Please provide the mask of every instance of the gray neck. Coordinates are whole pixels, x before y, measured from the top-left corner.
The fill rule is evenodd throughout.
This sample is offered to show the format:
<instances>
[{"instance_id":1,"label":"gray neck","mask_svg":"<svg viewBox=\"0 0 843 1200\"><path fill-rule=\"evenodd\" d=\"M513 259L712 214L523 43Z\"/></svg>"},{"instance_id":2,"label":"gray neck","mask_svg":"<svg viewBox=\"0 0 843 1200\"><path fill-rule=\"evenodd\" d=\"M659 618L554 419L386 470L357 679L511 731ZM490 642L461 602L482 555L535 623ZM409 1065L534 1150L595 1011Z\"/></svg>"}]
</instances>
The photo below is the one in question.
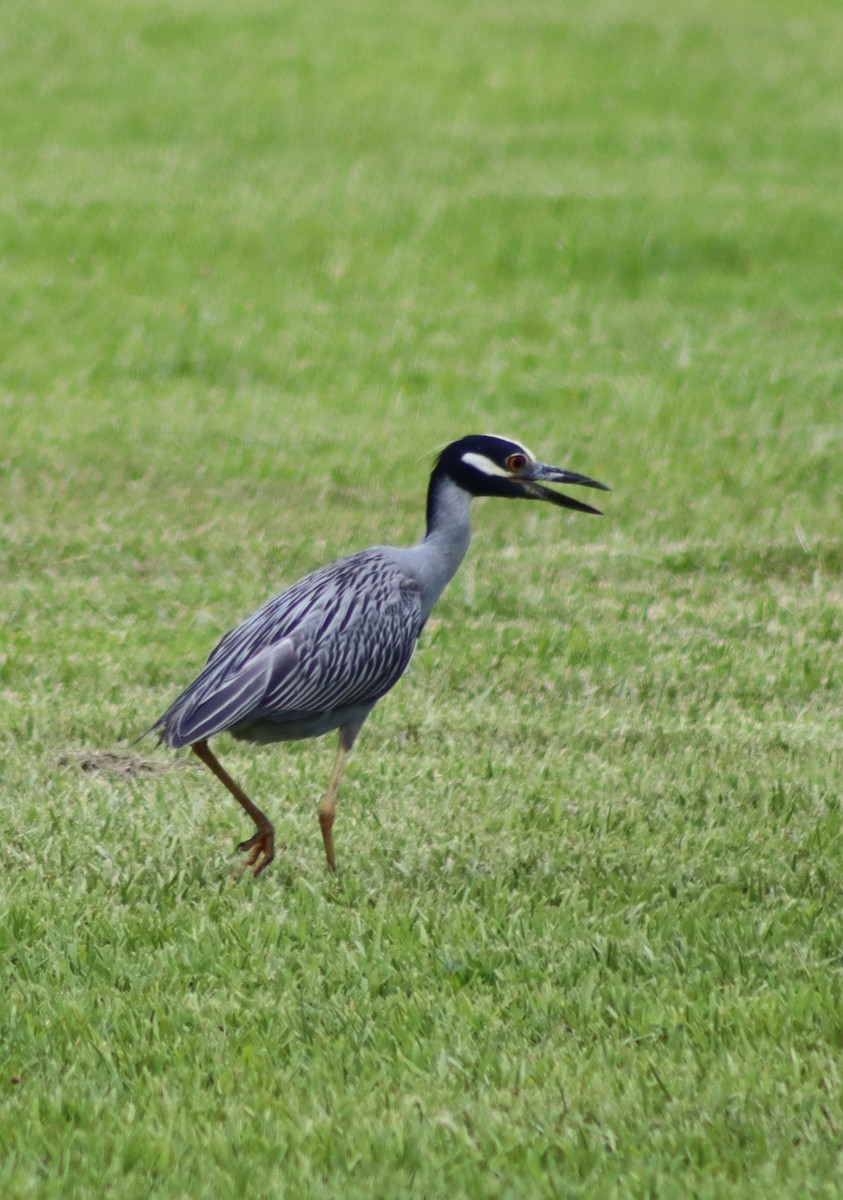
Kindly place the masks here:
<instances>
[{"instance_id":1,"label":"gray neck","mask_svg":"<svg viewBox=\"0 0 843 1200\"><path fill-rule=\"evenodd\" d=\"M405 551L407 566L422 587L422 619L426 620L437 600L457 570L467 551L471 536L469 509L471 496L449 478L434 475L431 480L427 509L427 530L423 540Z\"/></svg>"}]
</instances>

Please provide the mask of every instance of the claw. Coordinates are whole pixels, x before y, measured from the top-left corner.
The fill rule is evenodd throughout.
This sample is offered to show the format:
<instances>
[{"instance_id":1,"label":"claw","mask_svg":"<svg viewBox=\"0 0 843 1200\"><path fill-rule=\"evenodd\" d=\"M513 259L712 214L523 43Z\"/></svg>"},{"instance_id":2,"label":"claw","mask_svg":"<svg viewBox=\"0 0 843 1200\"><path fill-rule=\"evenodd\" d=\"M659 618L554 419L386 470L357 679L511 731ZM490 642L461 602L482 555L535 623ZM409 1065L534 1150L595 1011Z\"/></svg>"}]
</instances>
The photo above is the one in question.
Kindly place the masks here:
<instances>
[{"instance_id":1,"label":"claw","mask_svg":"<svg viewBox=\"0 0 843 1200\"><path fill-rule=\"evenodd\" d=\"M275 856L274 841L274 830L271 824L267 823L266 827L262 827L250 838L239 844L238 850L249 855L241 865L237 873L247 868L252 868L253 876L258 876L273 860Z\"/></svg>"}]
</instances>

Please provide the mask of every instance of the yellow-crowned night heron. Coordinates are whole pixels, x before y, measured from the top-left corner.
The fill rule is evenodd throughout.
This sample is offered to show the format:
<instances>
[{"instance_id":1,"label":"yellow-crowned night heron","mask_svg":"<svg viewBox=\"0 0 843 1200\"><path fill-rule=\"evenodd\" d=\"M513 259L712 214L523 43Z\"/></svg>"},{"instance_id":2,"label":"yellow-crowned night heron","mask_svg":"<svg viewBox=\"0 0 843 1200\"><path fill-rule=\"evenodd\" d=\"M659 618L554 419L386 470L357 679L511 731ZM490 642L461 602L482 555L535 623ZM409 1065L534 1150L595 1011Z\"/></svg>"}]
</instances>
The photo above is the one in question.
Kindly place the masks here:
<instances>
[{"instance_id":1,"label":"yellow-crowned night heron","mask_svg":"<svg viewBox=\"0 0 843 1200\"><path fill-rule=\"evenodd\" d=\"M174 748L189 746L222 782L254 821L256 833L239 846L257 876L274 858L274 831L271 822L227 773L208 746L208 738L226 730L239 739L260 743L315 737L337 728L340 740L328 787L318 815L329 869L336 869L332 833L337 796L346 758L372 707L404 674L431 609L461 563L470 542L469 502L476 495L541 500L586 513L600 514L597 509L545 487L547 483L576 484L608 491L605 485L579 474L538 462L522 444L498 436L471 435L449 444L438 456L428 483L425 538L409 548L374 547L329 563L267 601L251 617L223 637L196 678L147 732L159 730L159 739Z\"/></svg>"}]
</instances>

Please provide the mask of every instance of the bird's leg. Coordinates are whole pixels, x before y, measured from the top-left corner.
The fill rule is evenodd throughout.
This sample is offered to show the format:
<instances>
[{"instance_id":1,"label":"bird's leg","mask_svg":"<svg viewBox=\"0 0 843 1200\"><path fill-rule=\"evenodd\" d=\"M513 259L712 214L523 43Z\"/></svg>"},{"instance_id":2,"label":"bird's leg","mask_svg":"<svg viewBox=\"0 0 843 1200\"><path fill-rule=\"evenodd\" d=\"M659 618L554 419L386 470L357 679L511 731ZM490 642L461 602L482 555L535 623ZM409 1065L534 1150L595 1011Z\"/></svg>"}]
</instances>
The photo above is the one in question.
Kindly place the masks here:
<instances>
[{"instance_id":1,"label":"bird's leg","mask_svg":"<svg viewBox=\"0 0 843 1200\"><path fill-rule=\"evenodd\" d=\"M336 863L333 845L332 828L335 819L336 803L339 787L345 764L349 751L344 747L342 736L340 736L333 768L327 790L321 802L319 812L319 819L329 870L336 872Z\"/></svg>"},{"instance_id":2,"label":"bird's leg","mask_svg":"<svg viewBox=\"0 0 843 1200\"><path fill-rule=\"evenodd\" d=\"M321 802L319 812L319 819L329 870L336 872L336 863L333 846L332 829L335 817L337 796L346 761L355 740L366 717L340 728L336 755L327 790Z\"/></svg>"},{"instance_id":3,"label":"bird's leg","mask_svg":"<svg viewBox=\"0 0 843 1200\"><path fill-rule=\"evenodd\" d=\"M238 845L239 850L249 854L244 866L253 868L253 874L257 877L274 859L274 827L266 816L249 798L222 766L210 749L206 741L202 740L192 745L191 749L209 768L224 785L253 820L257 831L254 836Z\"/></svg>"}]
</instances>

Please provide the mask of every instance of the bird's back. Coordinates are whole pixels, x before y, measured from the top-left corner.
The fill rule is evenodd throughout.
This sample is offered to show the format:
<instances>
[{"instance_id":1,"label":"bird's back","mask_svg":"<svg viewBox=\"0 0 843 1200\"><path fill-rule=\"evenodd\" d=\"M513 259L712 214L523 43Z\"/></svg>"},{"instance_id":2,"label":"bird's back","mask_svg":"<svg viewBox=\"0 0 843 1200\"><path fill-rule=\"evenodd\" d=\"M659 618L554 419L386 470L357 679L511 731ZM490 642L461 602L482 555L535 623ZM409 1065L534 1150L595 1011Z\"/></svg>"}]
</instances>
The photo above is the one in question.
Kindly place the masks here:
<instances>
[{"instance_id":1,"label":"bird's back","mask_svg":"<svg viewBox=\"0 0 843 1200\"><path fill-rule=\"evenodd\" d=\"M238 736L264 741L311 735L342 725L344 714L365 712L400 679L410 660L422 626L420 586L401 564L401 552L376 546L338 560L316 570L266 602L244 622L225 635L213 649L203 670L153 726L170 746L186 746L229 729Z\"/></svg>"}]
</instances>

